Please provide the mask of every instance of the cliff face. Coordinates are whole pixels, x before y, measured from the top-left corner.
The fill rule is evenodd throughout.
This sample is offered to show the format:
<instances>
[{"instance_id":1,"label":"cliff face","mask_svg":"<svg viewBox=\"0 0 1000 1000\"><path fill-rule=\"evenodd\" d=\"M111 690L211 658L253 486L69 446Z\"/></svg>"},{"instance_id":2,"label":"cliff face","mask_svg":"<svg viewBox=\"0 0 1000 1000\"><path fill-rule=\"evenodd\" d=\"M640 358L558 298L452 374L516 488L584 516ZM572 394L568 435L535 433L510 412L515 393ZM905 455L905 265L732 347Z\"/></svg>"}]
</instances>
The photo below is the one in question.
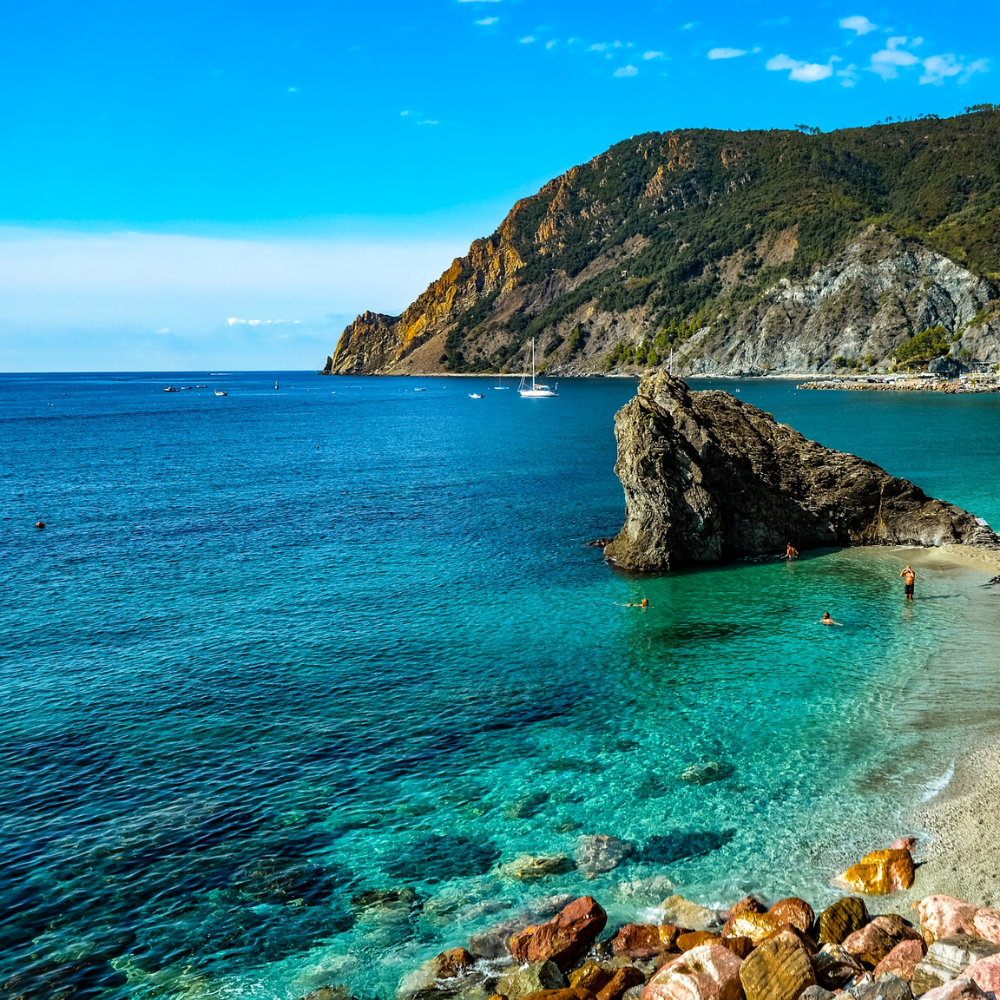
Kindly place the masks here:
<instances>
[{"instance_id":1,"label":"cliff face","mask_svg":"<svg viewBox=\"0 0 1000 1000\"><path fill-rule=\"evenodd\" d=\"M929 119L816 135L785 131L735 133L698 129L633 137L549 183L536 196L520 200L492 237L477 241L399 317L365 313L346 329L326 370L341 373L522 370L533 337L540 361L552 373L635 371L664 365L672 352L674 373L817 372L892 365L898 348L923 331L941 324L951 354L970 364L1000 362L1000 111L988 110L944 120Z\"/></svg>"},{"instance_id":2,"label":"cliff face","mask_svg":"<svg viewBox=\"0 0 1000 1000\"><path fill-rule=\"evenodd\" d=\"M627 515L621 533L604 549L608 559L622 568L639 571L660 571L741 556L781 553L789 541L798 548L857 545L907 545L936 546L953 543L998 547L1000 539L972 515L948 503L926 497L919 488L858 457L823 447L759 410L722 391L691 392L684 383L661 372L641 380L637 396L615 415L618 457L615 469L625 491Z\"/></svg>"}]
</instances>

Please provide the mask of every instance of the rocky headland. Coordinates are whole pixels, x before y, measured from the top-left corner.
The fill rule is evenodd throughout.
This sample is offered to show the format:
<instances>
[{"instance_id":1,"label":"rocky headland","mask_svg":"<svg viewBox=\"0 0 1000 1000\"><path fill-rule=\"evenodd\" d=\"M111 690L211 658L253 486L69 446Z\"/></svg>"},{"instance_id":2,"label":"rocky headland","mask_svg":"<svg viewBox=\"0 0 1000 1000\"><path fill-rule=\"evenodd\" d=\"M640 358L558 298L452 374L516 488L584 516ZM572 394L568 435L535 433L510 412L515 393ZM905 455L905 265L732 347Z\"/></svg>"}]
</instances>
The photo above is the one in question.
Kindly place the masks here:
<instances>
[{"instance_id":1,"label":"rocky headland","mask_svg":"<svg viewBox=\"0 0 1000 1000\"><path fill-rule=\"evenodd\" d=\"M552 375L635 373L668 365L679 375L805 374L886 370L896 365L921 370L937 358L962 372L1000 364L1000 226L992 208L1000 195L1000 109L984 106L969 114L812 134L780 129L739 132L691 128L631 137L547 183L537 194L519 201L491 236L477 240L398 317L366 311L345 329L324 370L331 374L434 374L525 370L534 337L539 363Z\"/></svg>"},{"instance_id":2,"label":"rocky headland","mask_svg":"<svg viewBox=\"0 0 1000 1000\"><path fill-rule=\"evenodd\" d=\"M866 545L960 546L993 550L1000 548L1000 539L975 516L948 503L927 497L917 486L855 456L823 447L762 411L722 391L691 391L684 382L661 371L640 381L636 397L615 415L618 457L615 469L626 494L626 521L620 533L604 549L612 564L631 571L669 571L686 565L781 553L788 541L798 549Z\"/></svg>"}]
</instances>

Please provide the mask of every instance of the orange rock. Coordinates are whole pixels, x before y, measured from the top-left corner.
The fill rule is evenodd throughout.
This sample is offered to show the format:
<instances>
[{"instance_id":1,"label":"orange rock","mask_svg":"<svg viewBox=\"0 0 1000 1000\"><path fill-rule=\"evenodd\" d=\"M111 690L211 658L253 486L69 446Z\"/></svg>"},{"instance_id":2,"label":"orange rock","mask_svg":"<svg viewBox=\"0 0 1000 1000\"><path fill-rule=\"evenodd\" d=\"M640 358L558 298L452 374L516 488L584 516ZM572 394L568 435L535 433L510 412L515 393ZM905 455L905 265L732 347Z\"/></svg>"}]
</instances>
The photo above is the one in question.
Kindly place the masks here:
<instances>
[{"instance_id":1,"label":"orange rock","mask_svg":"<svg viewBox=\"0 0 1000 1000\"><path fill-rule=\"evenodd\" d=\"M472 966L475 962L475 957L464 948L458 947L441 953L433 959L433 971L434 977L439 979L456 977Z\"/></svg>"},{"instance_id":2,"label":"orange rock","mask_svg":"<svg viewBox=\"0 0 1000 1000\"><path fill-rule=\"evenodd\" d=\"M881 962L892 950L896 943L891 936L873 922L853 932L844 939L842 946L846 951L869 968L873 968Z\"/></svg>"},{"instance_id":3,"label":"orange rock","mask_svg":"<svg viewBox=\"0 0 1000 1000\"><path fill-rule=\"evenodd\" d=\"M818 945L811 937L789 923L785 923L763 940L770 940L780 937L785 937L792 941L797 943L806 949L810 956L816 953L818 949Z\"/></svg>"},{"instance_id":4,"label":"orange rock","mask_svg":"<svg viewBox=\"0 0 1000 1000\"><path fill-rule=\"evenodd\" d=\"M749 913L765 913L768 907L758 898L752 895L747 895L740 900L731 908L729 916L734 917Z\"/></svg>"},{"instance_id":5,"label":"orange rock","mask_svg":"<svg viewBox=\"0 0 1000 1000\"><path fill-rule=\"evenodd\" d=\"M574 900L549 921L540 925L527 927L511 936L508 943L512 956L520 963L542 963L552 960L563 972L584 954L603 929L607 920L606 913L593 897L585 896Z\"/></svg>"},{"instance_id":6,"label":"orange rock","mask_svg":"<svg viewBox=\"0 0 1000 1000\"><path fill-rule=\"evenodd\" d=\"M796 927L806 934L811 934L812 928L815 921L815 914L811 906L802 899L795 897L790 897L777 902L767 911L768 915L776 917L780 923L788 923Z\"/></svg>"},{"instance_id":7,"label":"orange rock","mask_svg":"<svg viewBox=\"0 0 1000 1000\"><path fill-rule=\"evenodd\" d=\"M595 995L588 990L570 987L566 988L543 990L528 994L520 1000L595 1000Z\"/></svg>"},{"instance_id":8,"label":"orange rock","mask_svg":"<svg viewBox=\"0 0 1000 1000\"><path fill-rule=\"evenodd\" d=\"M742 962L734 953L718 944L707 944L691 950L665 964L648 983L642 995L642 1000L744 1000L743 988L740 981L739 972Z\"/></svg>"},{"instance_id":9,"label":"orange rock","mask_svg":"<svg viewBox=\"0 0 1000 1000\"><path fill-rule=\"evenodd\" d=\"M675 945L680 951L685 952L702 945L712 942L719 942L719 936L706 931L692 931L677 935Z\"/></svg>"},{"instance_id":10,"label":"orange rock","mask_svg":"<svg viewBox=\"0 0 1000 1000\"><path fill-rule=\"evenodd\" d=\"M779 935L759 945L743 963L740 970L740 977L748 1000L796 1000L806 988L815 984L815 976L808 952L792 935Z\"/></svg>"},{"instance_id":11,"label":"orange rock","mask_svg":"<svg viewBox=\"0 0 1000 1000\"><path fill-rule=\"evenodd\" d=\"M906 939L900 942L889 952L875 968L873 974L876 980L885 974L890 973L908 982L912 979L915 967L922 960L925 948L921 940Z\"/></svg>"},{"instance_id":12,"label":"orange rock","mask_svg":"<svg viewBox=\"0 0 1000 1000\"><path fill-rule=\"evenodd\" d=\"M719 943L730 950L735 954L742 959L746 958L754 949L754 942L748 937L737 936L721 937Z\"/></svg>"},{"instance_id":13,"label":"orange rock","mask_svg":"<svg viewBox=\"0 0 1000 1000\"><path fill-rule=\"evenodd\" d=\"M647 958L661 952L672 950L682 929L668 924L661 925L625 924L611 942L614 955L624 954L632 958Z\"/></svg>"},{"instance_id":14,"label":"orange rock","mask_svg":"<svg viewBox=\"0 0 1000 1000\"><path fill-rule=\"evenodd\" d=\"M640 970L632 966L627 966L617 969L610 980L596 995L596 1000L620 1000L625 991L634 986L643 985L645 981L645 976Z\"/></svg>"},{"instance_id":15,"label":"orange rock","mask_svg":"<svg viewBox=\"0 0 1000 1000\"><path fill-rule=\"evenodd\" d=\"M749 911L730 916L723 929L723 937L748 937L757 945L781 926L781 922L775 916L765 913Z\"/></svg>"},{"instance_id":16,"label":"orange rock","mask_svg":"<svg viewBox=\"0 0 1000 1000\"><path fill-rule=\"evenodd\" d=\"M867 894L879 895L910 888L913 884L915 871L912 855L907 849L887 849L872 852L837 877L836 881L855 891Z\"/></svg>"},{"instance_id":17,"label":"orange rock","mask_svg":"<svg viewBox=\"0 0 1000 1000\"><path fill-rule=\"evenodd\" d=\"M587 961L584 965L570 973L568 977L570 987L586 989L595 994L611 980L612 972L605 969L595 961Z\"/></svg>"}]
</instances>

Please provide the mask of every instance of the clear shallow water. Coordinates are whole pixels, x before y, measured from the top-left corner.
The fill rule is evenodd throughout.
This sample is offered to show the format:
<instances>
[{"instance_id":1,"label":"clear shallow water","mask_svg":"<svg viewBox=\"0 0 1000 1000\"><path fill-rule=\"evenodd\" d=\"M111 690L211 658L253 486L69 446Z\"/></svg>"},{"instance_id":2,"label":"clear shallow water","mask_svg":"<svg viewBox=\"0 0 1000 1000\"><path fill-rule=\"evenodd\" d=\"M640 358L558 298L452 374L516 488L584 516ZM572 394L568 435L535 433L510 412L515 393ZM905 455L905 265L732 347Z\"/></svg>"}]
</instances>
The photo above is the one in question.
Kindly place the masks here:
<instances>
[{"instance_id":1,"label":"clear shallow water","mask_svg":"<svg viewBox=\"0 0 1000 1000\"><path fill-rule=\"evenodd\" d=\"M618 530L624 509L614 465L613 412L635 392L631 380L564 381L559 400L523 400L486 380L330 379L298 373L256 374L211 378L180 373L174 385L223 384L230 394L161 392L169 376L2 376L3 583L0 607L0 838L9 859L0 870L0 966L46 989L71 980L92 997L297 997L319 985L345 983L356 997L388 997L416 963L551 894L590 891L623 921L675 890L705 902L728 902L748 890L829 899L828 877L900 832L901 818L973 736L968 706L997 704L995 595L977 574L927 567L913 608L902 607L898 571L909 552L814 553L794 564L749 564L651 579L614 574L586 540ZM857 452L1000 525L1000 407L993 397L798 392L788 383L738 382L739 395L825 444ZM500 876L499 866L523 853L573 853L581 835L604 832L636 841L642 859L588 882L576 871L527 885ZM359 893L407 887L418 893L414 907L360 910ZM728 779L701 786L680 780L685 767L713 761L732 769ZM825 609L846 625L835 630L817 625ZM648 596L649 610L620 607Z\"/></svg>"}]
</instances>

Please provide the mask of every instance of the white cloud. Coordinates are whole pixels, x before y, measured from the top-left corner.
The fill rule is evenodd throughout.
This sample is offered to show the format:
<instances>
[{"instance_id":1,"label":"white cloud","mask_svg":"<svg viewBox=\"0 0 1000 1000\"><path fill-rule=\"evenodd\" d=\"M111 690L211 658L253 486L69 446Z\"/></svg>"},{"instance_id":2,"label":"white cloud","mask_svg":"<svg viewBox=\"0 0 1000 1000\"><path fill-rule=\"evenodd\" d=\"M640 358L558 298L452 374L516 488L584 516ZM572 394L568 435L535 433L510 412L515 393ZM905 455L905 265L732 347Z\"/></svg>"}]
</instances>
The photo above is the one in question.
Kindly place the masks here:
<instances>
[{"instance_id":1,"label":"white cloud","mask_svg":"<svg viewBox=\"0 0 1000 1000\"><path fill-rule=\"evenodd\" d=\"M548 41L545 45L546 50L550 50L558 44L558 40L554 39Z\"/></svg>"},{"instance_id":2,"label":"white cloud","mask_svg":"<svg viewBox=\"0 0 1000 1000\"><path fill-rule=\"evenodd\" d=\"M965 70L958 82L963 85L973 75L980 72L984 73L989 72L989 61L986 59L978 59L966 66Z\"/></svg>"},{"instance_id":3,"label":"white cloud","mask_svg":"<svg viewBox=\"0 0 1000 1000\"><path fill-rule=\"evenodd\" d=\"M886 47L891 50L897 49L899 46L907 44L908 36L894 36L887 39L886 43Z\"/></svg>"},{"instance_id":4,"label":"white cloud","mask_svg":"<svg viewBox=\"0 0 1000 1000\"><path fill-rule=\"evenodd\" d=\"M642 58L645 60L664 59L664 52L660 51L648 51L644 52Z\"/></svg>"},{"instance_id":5,"label":"white cloud","mask_svg":"<svg viewBox=\"0 0 1000 1000\"><path fill-rule=\"evenodd\" d=\"M489 17L478 20L475 23L482 26L488 26L497 23L499 20L499 18L494 16L495 17Z\"/></svg>"},{"instance_id":6,"label":"white cloud","mask_svg":"<svg viewBox=\"0 0 1000 1000\"><path fill-rule=\"evenodd\" d=\"M519 44L530 44L536 42L536 37L529 35L519 39Z\"/></svg>"},{"instance_id":7,"label":"white cloud","mask_svg":"<svg viewBox=\"0 0 1000 1000\"><path fill-rule=\"evenodd\" d=\"M288 93L296 93L298 92L298 88L296 87L288 87L287 90Z\"/></svg>"},{"instance_id":8,"label":"white cloud","mask_svg":"<svg viewBox=\"0 0 1000 1000\"><path fill-rule=\"evenodd\" d=\"M856 15L845 17L840 19L839 26L847 30L851 30L855 32L857 36L861 36L877 29L878 26L872 22L865 16Z\"/></svg>"},{"instance_id":9,"label":"white cloud","mask_svg":"<svg viewBox=\"0 0 1000 1000\"><path fill-rule=\"evenodd\" d=\"M167 327L163 327L156 330L156 334L161 335L168 335L172 331Z\"/></svg>"},{"instance_id":10,"label":"white cloud","mask_svg":"<svg viewBox=\"0 0 1000 1000\"><path fill-rule=\"evenodd\" d=\"M766 69L772 71L789 70L789 79L801 82L816 82L830 77L833 73L833 68L831 64L818 64L794 59L785 54L780 54L766 61Z\"/></svg>"},{"instance_id":11,"label":"white cloud","mask_svg":"<svg viewBox=\"0 0 1000 1000\"><path fill-rule=\"evenodd\" d=\"M637 67L633 65L626 65L615 70L613 75L616 77L632 77L637 75L639 71Z\"/></svg>"},{"instance_id":12,"label":"white cloud","mask_svg":"<svg viewBox=\"0 0 1000 1000\"><path fill-rule=\"evenodd\" d=\"M726 47L712 48L707 54L707 58L711 60L723 60L740 57L747 54L746 50Z\"/></svg>"},{"instance_id":13,"label":"white cloud","mask_svg":"<svg viewBox=\"0 0 1000 1000\"><path fill-rule=\"evenodd\" d=\"M594 51L601 52L605 51L608 47L608 43L594 43L589 47L589 51Z\"/></svg>"},{"instance_id":14,"label":"white cloud","mask_svg":"<svg viewBox=\"0 0 1000 1000\"><path fill-rule=\"evenodd\" d=\"M943 54L929 57L923 61L924 73L920 78L920 84L927 84L940 85L947 78L959 75L964 70L964 65L952 54Z\"/></svg>"},{"instance_id":15,"label":"white cloud","mask_svg":"<svg viewBox=\"0 0 1000 1000\"><path fill-rule=\"evenodd\" d=\"M837 71L836 75L840 80L841 86L848 88L853 88L856 84L859 78L856 65L852 63L842 69Z\"/></svg>"},{"instance_id":16,"label":"white cloud","mask_svg":"<svg viewBox=\"0 0 1000 1000\"><path fill-rule=\"evenodd\" d=\"M241 326L248 326L253 327L277 325L298 324L302 321L297 320L275 319L248 319L231 317L226 320L226 325L230 327Z\"/></svg>"},{"instance_id":17,"label":"white cloud","mask_svg":"<svg viewBox=\"0 0 1000 1000\"><path fill-rule=\"evenodd\" d=\"M696 27L697 27L700 22L687 22L681 26L681 30L691 30Z\"/></svg>"},{"instance_id":18,"label":"white cloud","mask_svg":"<svg viewBox=\"0 0 1000 1000\"><path fill-rule=\"evenodd\" d=\"M499 0L457 0L457 2L461 3L474 2L499 2Z\"/></svg>"},{"instance_id":19,"label":"white cloud","mask_svg":"<svg viewBox=\"0 0 1000 1000\"><path fill-rule=\"evenodd\" d=\"M888 48L877 52L872 55L869 69L879 75L884 81L898 77L898 68L912 66L919 62L918 58L910 52L896 48Z\"/></svg>"}]
</instances>

